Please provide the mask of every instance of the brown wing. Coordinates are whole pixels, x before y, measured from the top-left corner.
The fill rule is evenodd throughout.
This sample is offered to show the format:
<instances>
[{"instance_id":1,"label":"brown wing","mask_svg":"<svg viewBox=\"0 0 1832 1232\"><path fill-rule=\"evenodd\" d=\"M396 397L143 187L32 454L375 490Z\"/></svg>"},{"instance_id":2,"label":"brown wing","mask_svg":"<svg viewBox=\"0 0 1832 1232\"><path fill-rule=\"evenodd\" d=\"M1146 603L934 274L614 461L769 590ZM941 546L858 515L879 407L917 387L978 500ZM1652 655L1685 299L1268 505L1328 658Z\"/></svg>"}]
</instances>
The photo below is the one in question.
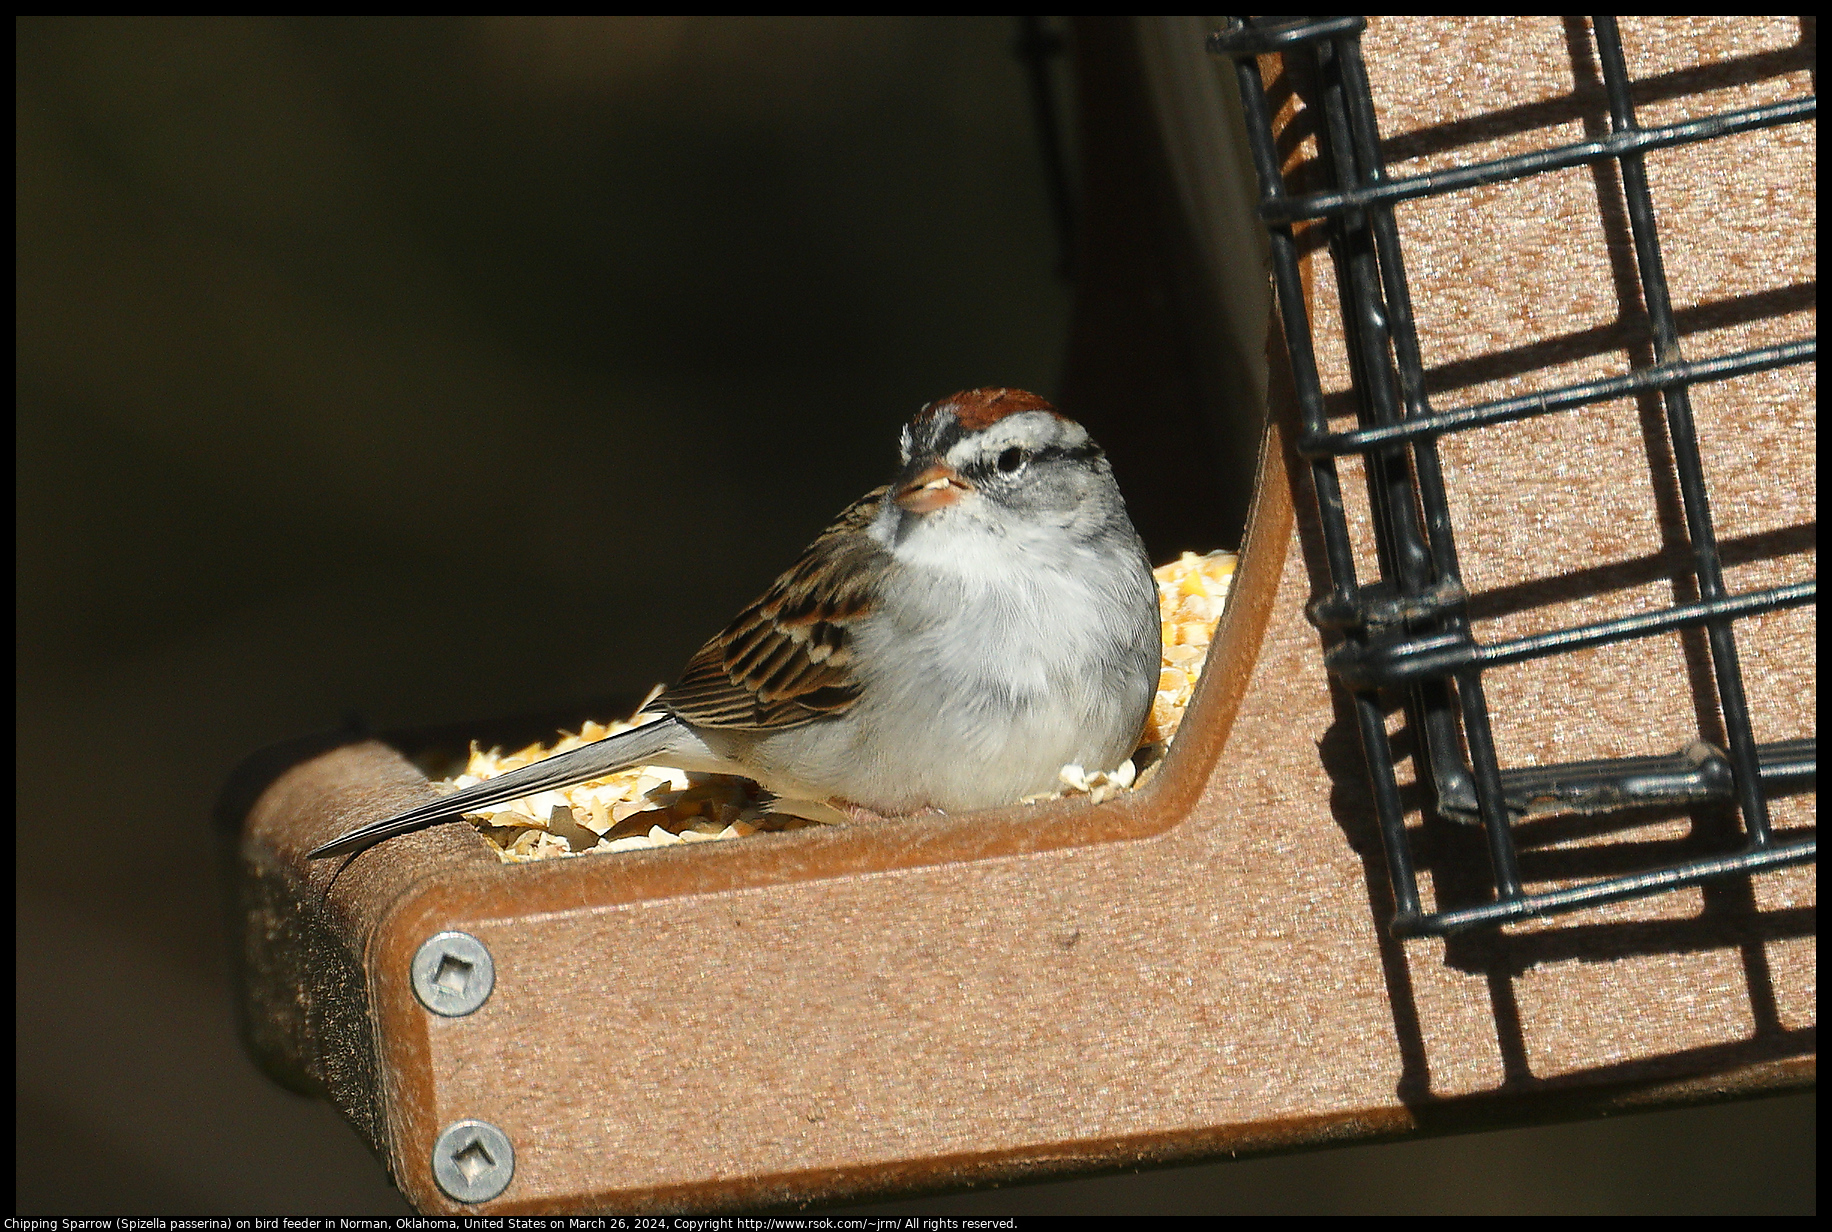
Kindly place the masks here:
<instances>
[{"instance_id":1,"label":"brown wing","mask_svg":"<svg viewBox=\"0 0 1832 1232\"><path fill-rule=\"evenodd\" d=\"M884 549L866 534L888 489L879 487L851 505L757 601L749 606L694 656L678 682L650 704L652 709L669 712L694 725L717 728L776 729L796 726L845 711L858 697L848 625L867 613L875 601L874 583Z\"/></svg>"}]
</instances>

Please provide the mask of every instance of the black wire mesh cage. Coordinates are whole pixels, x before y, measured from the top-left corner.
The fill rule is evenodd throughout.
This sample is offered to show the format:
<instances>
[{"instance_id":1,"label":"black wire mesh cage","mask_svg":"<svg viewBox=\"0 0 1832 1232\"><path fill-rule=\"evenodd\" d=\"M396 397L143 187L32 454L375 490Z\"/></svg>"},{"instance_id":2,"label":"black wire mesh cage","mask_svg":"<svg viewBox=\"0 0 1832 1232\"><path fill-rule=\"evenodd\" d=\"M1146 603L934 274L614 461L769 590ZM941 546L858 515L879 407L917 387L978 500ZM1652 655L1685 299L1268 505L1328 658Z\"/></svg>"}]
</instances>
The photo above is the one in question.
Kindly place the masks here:
<instances>
[{"instance_id":1,"label":"black wire mesh cage","mask_svg":"<svg viewBox=\"0 0 1832 1232\"><path fill-rule=\"evenodd\" d=\"M1815 838L1778 836L1770 824L1770 797L1814 784L1813 715L1798 715L1801 738L1757 743L1739 653L1739 620L1816 602L1813 577L1738 592L1727 587L1701 457L1691 387L1815 360L1813 337L1690 359L1682 351L1645 162L1647 152L1814 120L1813 95L1651 127L1639 125L1617 21L1604 15L1587 23L1607 108L1606 135L1414 175L1389 176L1362 44L1364 17L1286 19L1236 18L1211 39L1211 50L1235 60L1301 425L1296 448L1306 462L1316 498L1330 589L1314 601L1309 615L1334 641L1326 666L1352 699L1394 895L1393 931L1402 935L1439 935L1627 899L1815 860ZM1480 642L1474 635L1439 449L1442 438L1539 416L1575 413L1634 394L1659 397L1683 508L1692 601L1505 640ZM1440 409L1428 394L1396 210L1408 203L1596 163L1617 167L1651 358L1623 375L1538 389L1523 395ZM1508 768L1500 765L1484 673L1495 668L1683 629L1703 629L1721 732L1645 733L1653 748L1679 752ZM1728 849L1534 892L1524 886L1514 828L1523 818L1552 813L1595 815L1651 806L1733 804L1741 833ZM1479 825L1485 838L1493 893L1489 901L1430 912L1421 906L1418 860L1400 798L1394 744L1384 720L1382 695L1402 697L1415 761L1439 819ZM1294 227L1322 228L1332 256L1352 372L1357 427L1332 431L1322 389ZM1278 51L1315 80L1317 161L1327 188L1290 192L1281 168L1272 107L1255 56ZM1360 579L1338 462L1359 457L1368 485L1379 577Z\"/></svg>"}]
</instances>

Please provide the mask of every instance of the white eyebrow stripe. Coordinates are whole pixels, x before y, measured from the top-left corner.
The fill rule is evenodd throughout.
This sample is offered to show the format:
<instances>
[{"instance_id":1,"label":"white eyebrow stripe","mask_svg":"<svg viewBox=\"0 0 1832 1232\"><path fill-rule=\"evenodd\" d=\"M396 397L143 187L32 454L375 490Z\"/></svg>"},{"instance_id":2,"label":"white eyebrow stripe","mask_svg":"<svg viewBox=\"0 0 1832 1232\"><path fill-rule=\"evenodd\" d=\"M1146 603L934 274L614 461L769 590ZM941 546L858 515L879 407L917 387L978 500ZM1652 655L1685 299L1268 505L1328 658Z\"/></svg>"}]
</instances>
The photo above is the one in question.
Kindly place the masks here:
<instances>
[{"instance_id":1,"label":"white eyebrow stripe","mask_svg":"<svg viewBox=\"0 0 1832 1232\"><path fill-rule=\"evenodd\" d=\"M957 441L942 455L945 461L958 468L974 458L994 455L1006 448L1015 446L1037 453L1047 450L1074 451L1087 445L1090 439L1086 430L1076 423L1050 412L1026 411L1016 413L976 434L969 434Z\"/></svg>"}]
</instances>

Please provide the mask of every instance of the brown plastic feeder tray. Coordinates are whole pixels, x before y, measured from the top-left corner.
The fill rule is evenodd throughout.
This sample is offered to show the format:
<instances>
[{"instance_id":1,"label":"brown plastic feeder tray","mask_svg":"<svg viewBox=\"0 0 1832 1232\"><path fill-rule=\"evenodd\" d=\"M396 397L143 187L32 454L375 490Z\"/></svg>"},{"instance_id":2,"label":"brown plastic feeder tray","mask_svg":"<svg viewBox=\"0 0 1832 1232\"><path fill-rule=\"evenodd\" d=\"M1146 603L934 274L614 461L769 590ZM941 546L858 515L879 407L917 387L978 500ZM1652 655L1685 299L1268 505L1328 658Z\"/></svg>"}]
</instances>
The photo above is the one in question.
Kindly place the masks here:
<instances>
[{"instance_id":1,"label":"brown plastic feeder tray","mask_svg":"<svg viewBox=\"0 0 1832 1232\"><path fill-rule=\"evenodd\" d=\"M761 835L739 841L505 866L469 826L447 825L392 841L349 861L304 862L303 853L353 823L431 798L424 778L389 744L363 740L306 759L273 779L247 814L239 860L249 1038L271 1072L331 1100L376 1150L411 1201L424 1212L686 1211L827 1201L1649 1106L1809 1083L1814 1061L1750 1036L1752 987L1734 947L1615 953L1513 973L1448 965L1443 941L1397 943L1377 929L1382 874L1351 763L1336 782L1326 764L1344 745L1303 605L1309 591L1275 430L1240 571L1209 667L1161 772L1141 790L1095 806L1069 801L964 816ZM409 970L422 943L446 930L478 938L494 962L494 991L475 1013L444 1018L416 1000ZM514 1147L514 1178L498 1198L476 1206L452 1201L433 1180L434 1147L446 1127L470 1118L498 1127ZM1772 962L1769 978L1812 1000L1811 952L1803 963ZM1667 1019L1684 1023L1685 1048L1649 1054L1645 1038Z\"/></svg>"}]
</instances>

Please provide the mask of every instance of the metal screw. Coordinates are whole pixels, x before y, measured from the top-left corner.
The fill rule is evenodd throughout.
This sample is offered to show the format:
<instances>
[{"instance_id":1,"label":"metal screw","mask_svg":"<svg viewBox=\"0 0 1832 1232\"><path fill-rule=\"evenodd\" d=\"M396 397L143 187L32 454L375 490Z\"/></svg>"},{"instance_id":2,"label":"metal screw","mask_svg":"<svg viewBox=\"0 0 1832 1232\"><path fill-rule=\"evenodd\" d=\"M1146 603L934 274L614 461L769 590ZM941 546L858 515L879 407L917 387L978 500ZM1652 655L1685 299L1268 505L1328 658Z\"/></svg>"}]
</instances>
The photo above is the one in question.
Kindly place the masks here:
<instances>
[{"instance_id":1,"label":"metal screw","mask_svg":"<svg viewBox=\"0 0 1832 1232\"><path fill-rule=\"evenodd\" d=\"M437 934L420 947L411 963L411 982L416 997L427 1009L439 1015L452 1017L468 1015L484 1005L494 987L494 965L489 952L480 941L467 933L448 931Z\"/></svg>"},{"instance_id":2,"label":"metal screw","mask_svg":"<svg viewBox=\"0 0 1832 1232\"><path fill-rule=\"evenodd\" d=\"M441 1133L433 1149L432 1160L434 1179L442 1191L455 1200L466 1203L480 1203L498 1196L509 1184L514 1172L514 1151L509 1139L501 1130L486 1121L467 1119L453 1123Z\"/></svg>"}]
</instances>

